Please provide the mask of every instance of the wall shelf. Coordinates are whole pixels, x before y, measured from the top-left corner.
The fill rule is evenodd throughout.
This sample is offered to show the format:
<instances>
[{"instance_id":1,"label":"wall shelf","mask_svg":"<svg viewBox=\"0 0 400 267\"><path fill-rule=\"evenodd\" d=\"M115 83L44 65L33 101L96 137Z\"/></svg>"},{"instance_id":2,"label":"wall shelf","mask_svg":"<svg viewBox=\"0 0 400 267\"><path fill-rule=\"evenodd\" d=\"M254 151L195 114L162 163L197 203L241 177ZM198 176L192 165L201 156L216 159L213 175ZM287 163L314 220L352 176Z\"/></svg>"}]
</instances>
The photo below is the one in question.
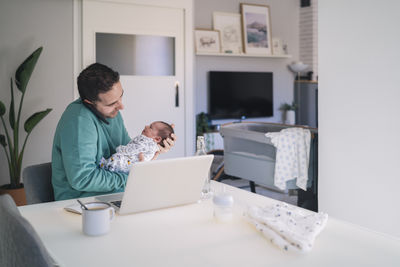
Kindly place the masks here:
<instances>
[{"instance_id":1,"label":"wall shelf","mask_svg":"<svg viewBox=\"0 0 400 267\"><path fill-rule=\"evenodd\" d=\"M199 56L218 56L237 57L253 57L272 58L290 58L293 56L291 55L271 55L253 54L240 54L222 53L212 53L196 52L196 55Z\"/></svg>"}]
</instances>

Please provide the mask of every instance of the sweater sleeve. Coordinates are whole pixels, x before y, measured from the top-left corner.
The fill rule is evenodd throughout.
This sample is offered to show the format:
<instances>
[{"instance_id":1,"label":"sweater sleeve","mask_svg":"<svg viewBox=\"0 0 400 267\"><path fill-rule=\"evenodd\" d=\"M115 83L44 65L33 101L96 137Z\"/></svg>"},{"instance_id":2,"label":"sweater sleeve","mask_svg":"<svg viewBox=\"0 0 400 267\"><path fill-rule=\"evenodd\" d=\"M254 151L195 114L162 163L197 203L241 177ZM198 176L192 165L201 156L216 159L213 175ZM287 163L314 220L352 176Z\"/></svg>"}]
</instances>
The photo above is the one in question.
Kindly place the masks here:
<instances>
[{"instance_id":1,"label":"sweater sleeve","mask_svg":"<svg viewBox=\"0 0 400 267\"><path fill-rule=\"evenodd\" d=\"M89 118L79 117L76 125L68 125L69 129L70 130L61 132L60 140L63 163L66 173L67 178L72 188L79 191L94 192L107 192L121 190L125 187L128 174L112 172L100 168L97 165L98 140L97 127Z\"/></svg>"}]
</instances>

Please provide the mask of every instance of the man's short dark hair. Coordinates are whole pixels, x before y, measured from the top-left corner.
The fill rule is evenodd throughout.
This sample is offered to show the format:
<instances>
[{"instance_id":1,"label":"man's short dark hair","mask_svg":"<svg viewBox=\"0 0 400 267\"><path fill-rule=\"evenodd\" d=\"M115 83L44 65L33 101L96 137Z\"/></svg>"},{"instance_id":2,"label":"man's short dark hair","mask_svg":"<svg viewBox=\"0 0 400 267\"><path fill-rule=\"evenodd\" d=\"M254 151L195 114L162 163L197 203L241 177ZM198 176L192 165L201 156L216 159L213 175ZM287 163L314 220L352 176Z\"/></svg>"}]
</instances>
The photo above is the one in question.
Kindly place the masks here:
<instances>
[{"instance_id":1,"label":"man's short dark hair","mask_svg":"<svg viewBox=\"0 0 400 267\"><path fill-rule=\"evenodd\" d=\"M77 81L78 89L80 96L82 100L86 99L92 102L99 100L98 96L100 92L101 93L105 93L111 90L112 86L119 81L119 73L104 65L99 63L94 63L89 66L82 71L78 77Z\"/></svg>"}]
</instances>

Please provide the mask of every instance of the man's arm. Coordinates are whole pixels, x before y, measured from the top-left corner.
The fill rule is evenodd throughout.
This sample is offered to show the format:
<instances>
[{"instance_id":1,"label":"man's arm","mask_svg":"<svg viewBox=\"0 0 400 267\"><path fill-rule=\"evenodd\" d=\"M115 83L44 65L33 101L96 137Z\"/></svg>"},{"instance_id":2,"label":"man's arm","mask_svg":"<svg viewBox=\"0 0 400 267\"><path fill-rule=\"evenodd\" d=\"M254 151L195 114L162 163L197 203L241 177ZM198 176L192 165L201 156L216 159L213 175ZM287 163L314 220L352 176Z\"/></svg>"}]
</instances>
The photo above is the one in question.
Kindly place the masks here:
<instances>
[{"instance_id":1,"label":"man's arm","mask_svg":"<svg viewBox=\"0 0 400 267\"><path fill-rule=\"evenodd\" d=\"M89 118L79 117L77 125L71 125L72 131L64 131L61 135L61 147L63 163L66 173L67 178L72 188L79 191L92 192L107 192L119 190L123 190L125 186L127 178L127 174L111 172L100 168L97 164L98 145L99 139L96 125Z\"/></svg>"}]
</instances>

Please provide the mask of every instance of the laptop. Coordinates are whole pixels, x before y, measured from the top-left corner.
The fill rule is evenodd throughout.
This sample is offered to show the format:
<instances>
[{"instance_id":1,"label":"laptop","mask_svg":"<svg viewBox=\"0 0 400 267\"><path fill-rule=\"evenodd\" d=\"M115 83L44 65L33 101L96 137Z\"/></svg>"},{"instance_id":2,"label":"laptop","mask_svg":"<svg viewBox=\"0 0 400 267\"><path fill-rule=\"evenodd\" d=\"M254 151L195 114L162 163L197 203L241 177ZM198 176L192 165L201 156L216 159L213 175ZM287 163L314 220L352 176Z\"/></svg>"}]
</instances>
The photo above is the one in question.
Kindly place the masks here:
<instances>
[{"instance_id":1,"label":"laptop","mask_svg":"<svg viewBox=\"0 0 400 267\"><path fill-rule=\"evenodd\" d=\"M97 196L96 199L103 202L111 203L118 213L121 215L177 206L198 202L203 186L210 170L214 155L204 155L198 156L177 158L136 163L130 171L124 193L121 193L109 195Z\"/></svg>"}]
</instances>

